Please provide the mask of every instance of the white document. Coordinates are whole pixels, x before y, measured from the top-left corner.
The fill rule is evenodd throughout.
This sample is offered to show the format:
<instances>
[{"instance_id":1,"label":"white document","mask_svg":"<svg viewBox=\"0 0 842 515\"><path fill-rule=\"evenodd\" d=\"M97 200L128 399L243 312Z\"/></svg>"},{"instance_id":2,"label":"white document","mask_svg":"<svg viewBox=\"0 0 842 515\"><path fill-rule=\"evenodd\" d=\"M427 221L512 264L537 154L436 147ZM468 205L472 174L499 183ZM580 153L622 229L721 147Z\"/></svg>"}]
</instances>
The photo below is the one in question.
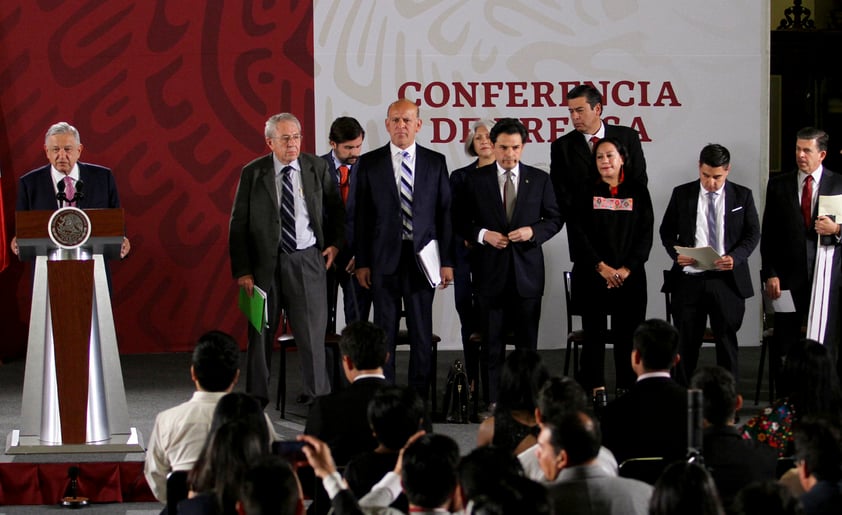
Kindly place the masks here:
<instances>
[{"instance_id":1,"label":"white document","mask_svg":"<svg viewBox=\"0 0 842 515\"><path fill-rule=\"evenodd\" d=\"M697 263L693 267L702 270L715 270L716 268L714 262L722 257L710 246L692 248L688 247L674 246L674 248L678 254L684 255L695 259Z\"/></svg>"},{"instance_id":2,"label":"white document","mask_svg":"<svg viewBox=\"0 0 842 515\"><path fill-rule=\"evenodd\" d=\"M795 311L794 301L790 290L781 290L780 295L777 299L770 299L766 293L765 288L762 293L764 300L764 308L768 314L770 313L769 308L771 308L771 312L776 313L791 313Z\"/></svg>"},{"instance_id":3,"label":"white document","mask_svg":"<svg viewBox=\"0 0 842 515\"><path fill-rule=\"evenodd\" d=\"M820 195L818 202L818 216L827 215L834 215L838 224L842 220L842 195L836 195L830 196Z\"/></svg>"},{"instance_id":4,"label":"white document","mask_svg":"<svg viewBox=\"0 0 842 515\"><path fill-rule=\"evenodd\" d=\"M438 244L437 240L430 240L417 254L418 261L430 285L435 288L441 283L441 264Z\"/></svg>"}]
</instances>

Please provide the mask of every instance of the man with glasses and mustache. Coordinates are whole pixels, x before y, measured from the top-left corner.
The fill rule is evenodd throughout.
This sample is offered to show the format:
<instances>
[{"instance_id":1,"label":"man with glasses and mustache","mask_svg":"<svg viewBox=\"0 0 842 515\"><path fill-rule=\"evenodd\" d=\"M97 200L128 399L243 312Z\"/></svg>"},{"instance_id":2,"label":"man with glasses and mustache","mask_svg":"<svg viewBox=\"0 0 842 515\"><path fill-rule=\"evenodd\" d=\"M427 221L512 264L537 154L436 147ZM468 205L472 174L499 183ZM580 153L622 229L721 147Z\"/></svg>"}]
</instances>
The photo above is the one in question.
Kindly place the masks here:
<instances>
[{"instance_id":1,"label":"man with glasses and mustache","mask_svg":"<svg viewBox=\"0 0 842 515\"><path fill-rule=\"evenodd\" d=\"M247 363L246 391L259 399L264 405L268 404L271 355L282 307L286 312L300 352L303 390L295 402L310 405L315 396L330 393L325 364L324 339L327 321L326 270L332 266L343 242L345 212L336 182L331 178L327 163L319 157L301 152L301 123L291 113L280 113L269 118L265 125L265 141L272 152L256 159L243 168L233 205L229 228L229 249L233 276L249 296L256 285L268 293L268 325L261 334L249 323Z\"/></svg>"}]
</instances>

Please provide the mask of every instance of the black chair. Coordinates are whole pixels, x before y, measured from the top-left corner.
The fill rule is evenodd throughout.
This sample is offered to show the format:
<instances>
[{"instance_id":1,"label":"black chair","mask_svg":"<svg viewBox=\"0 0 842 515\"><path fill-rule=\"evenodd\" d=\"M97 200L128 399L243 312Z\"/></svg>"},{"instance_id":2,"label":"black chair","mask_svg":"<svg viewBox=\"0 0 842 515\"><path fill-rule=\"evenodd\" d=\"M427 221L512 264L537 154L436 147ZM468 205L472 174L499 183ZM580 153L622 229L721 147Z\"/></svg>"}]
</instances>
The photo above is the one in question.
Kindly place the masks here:
<instances>
[{"instance_id":1,"label":"black chair","mask_svg":"<svg viewBox=\"0 0 842 515\"><path fill-rule=\"evenodd\" d=\"M671 324L675 325L674 316L674 311L672 305L672 288L669 286L672 282L670 270L663 270L663 277L664 285L661 290L664 295L666 317L666 321ZM712 330L709 326L706 326L703 336L702 344L715 344L715 339Z\"/></svg>"},{"instance_id":2,"label":"black chair","mask_svg":"<svg viewBox=\"0 0 842 515\"><path fill-rule=\"evenodd\" d=\"M760 394L764 371L764 367L768 352L769 374L769 400L770 404L774 402L775 378L774 376L773 357L770 346L774 337L774 328L772 322L774 312L769 301L763 291L763 283L761 280L761 293L763 309L762 314L762 323L761 348L756 382L755 405L759 404Z\"/></svg>"},{"instance_id":3,"label":"black chair","mask_svg":"<svg viewBox=\"0 0 842 515\"><path fill-rule=\"evenodd\" d=\"M177 506L180 501L187 499L189 488L187 483L188 471L173 471L168 475L166 484L167 492L166 499L167 513L170 515L177 515Z\"/></svg>"},{"instance_id":4,"label":"black chair","mask_svg":"<svg viewBox=\"0 0 842 515\"><path fill-rule=\"evenodd\" d=\"M776 466L776 476L779 480L786 472L796 467L796 461L794 457L782 457L778 458Z\"/></svg>"},{"instance_id":5,"label":"black chair","mask_svg":"<svg viewBox=\"0 0 842 515\"><path fill-rule=\"evenodd\" d=\"M619 465L619 477L634 479L645 482L653 486L669 462L661 457L642 457L640 458L631 458L624 461Z\"/></svg>"},{"instance_id":6,"label":"black chair","mask_svg":"<svg viewBox=\"0 0 842 515\"><path fill-rule=\"evenodd\" d=\"M276 409L281 410L281 418L285 418L286 399L287 353L297 351L297 347L293 332L286 317L286 313L282 311L281 320L282 333L278 336L277 340L280 345L280 356L279 375L277 391ZM339 335L334 332L327 332L325 336L325 344L326 358L332 355L332 383L334 388L339 388L341 384L341 357L339 349ZM332 308L333 326L335 329L335 296ZM330 309L328 324L330 327L331 314Z\"/></svg>"},{"instance_id":7,"label":"black chair","mask_svg":"<svg viewBox=\"0 0 842 515\"><path fill-rule=\"evenodd\" d=\"M572 302L571 275L570 271L563 271L565 299L566 303L566 314L567 332L564 374L569 377L571 350L572 350L574 365L574 375L578 372L579 356L579 348L585 341L585 332L581 329L573 330L573 317L577 316L581 317L581 313L575 307Z\"/></svg>"}]
</instances>

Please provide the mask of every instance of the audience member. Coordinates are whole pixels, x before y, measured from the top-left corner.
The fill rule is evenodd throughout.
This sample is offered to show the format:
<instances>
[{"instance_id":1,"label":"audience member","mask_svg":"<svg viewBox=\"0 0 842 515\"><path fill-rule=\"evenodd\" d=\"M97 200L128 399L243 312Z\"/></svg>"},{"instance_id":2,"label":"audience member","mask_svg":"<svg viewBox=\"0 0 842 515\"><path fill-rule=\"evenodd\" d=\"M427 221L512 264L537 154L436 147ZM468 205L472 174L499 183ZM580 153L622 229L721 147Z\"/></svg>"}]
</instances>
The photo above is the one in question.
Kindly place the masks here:
<instances>
[{"instance_id":1,"label":"audience member","mask_svg":"<svg viewBox=\"0 0 842 515\"><path fill-rule=\"evenodd\" d=\"M472 395L478 394L479 380L487 381L487 367L480 376L480 336L479 318L476 289L472 281L472 271L473 249L476 243L469 235L458 234L459 225L456 219L457 210L453 209L454 242L452 246L454 255L454 294L455 306L460 320L465 369L469 382ZM466 187L467 177L477 169L494 162L493 145L490 138L490 131L496 122L489 119L482 119L473 123L465 143L466 154L477 158L467 166L453 171L450 175L450 184L453 198L457 200L462 194L461 189ZM488 403L488 387L484 389L485 396L484 405Z\"/></svg>"},{"instance_id":2,"label":"audience member","mask_svg":"<svg viewBox=\"0 0 842 515\"><path fill-rule=\"evenodd\" d=\"M705 467L699 464L680 461L671 464L664 471L656 483L649 507L649 515L724 515L725 512L719 498L715 483Z\"/></svg>"},{"instance_id":3,"label":"audience member","mask_svg":"<svg viewBox=\"0 0 842 515\"><path fill-rule=\"evenodd\" d=\"M605 446L612 451L619 462L636 457L663 457L669 460L685 458L687 450L687 391L670 377L670 371L680 358L677 354L678 332L673 326L663 320L651 319L641 324L634 333L632 359L632 366L637 376L637 382L629 392L608 404L604 412L602 423Z\"/></svg>"},{"instance_id":4,"label":"audience member","mask_svg":"<svg viewBox=\"0 0 842 515\"><path fill-rule=\"evenodd\" d=\"M243 478L250 465L270 452L267 440L267 432L264 424L255 418L225 423L214 432L209 434L202 466L193 468L188 477L191 490L196 495L178 503L178 514L183 515L229 515L236 514L235 506L239 496Z\"/></svg>"},{"instance_id":5,"label":"audience member","mask_svg":"<svg viewBox=\"0 0 842 515\"><path fill-rule=\"evenodd\" d=\"M459 482L459 493L463 504L467 507L468 503L482 496L492 496L496 490L515 477L522 477L524 472L519 462L515 456L503 449L493 446L483 446L474 449L460 460L457 470Z\"/></svg>"},{"instance_id":6,"label":"audience member","mask_svg":"<svg viewBox=\"0 0 842 515\"><path fill-rule=\"evenodd\" d=\"M493 489L472 499L465 511L472 515L520 515L524 514L537 515L551 515L553 511L546 488L540 484L525 477L519 476L511 476L504 482L499 484Z\"/></svg>"},{"instance_id":7,"label":"audience member","mask_svg":"<svg viewBox=\"0 0 842 515\"><path fill-rule=\"evenodd\" d=\"M670 291L675 323L679 329L681 361L675 369L678 382L686 386L696 367L708 317L716 346L716 362L737 378L739 369L737 333L742 325L746 299L754 295L748 259L760 240L760 225L751 190L728 180L731 165L729 150L720 144L708 144L700 152L698 164L698 179L678 186L673 191L659 229L661 242L674 263L665 281L664 291ZM712 270L700 265L695 258L678 252L677 247L712 247L720 257L714 261Z\"/></svg>"},{"instance_id":8,"label":"audience member","mask_svg":"<svg viewBox=\"0 0 842 515\"><path fill-rule=\"evenodd\" d=\"M416 254L437 240L441 267L441 289L453 282L451 199L448 170L444 155L417 144L416 136L422 125L419 108L413 101L401 98L389 105L385 125L391 142L360 156L354 227L355 275L364 288L371 288L375 323L386 331L387 350L391 353L384 368L386 379L395 383L395 351L401 315L405 313L405 320L411 345L408 372L408 384L417 390L426 402L429 396L433 329L432 308L435 291L426 276Z\"/></svg>"},{"instance_id":9,"label":"audience member","mask_svg":"<svg viewBox=\"0 0 842 515\"><path fill-rule=\"evenodd\" d=\"M819 418L801 418L794 431L796 460L800 482L805 491L800 499L806 515L824 515L839 514L842 509L842 443L838 426Z\"/></svg>"},{"instance_id":10,"label":"audience member","mask_svg":"<svg viewBox=\"0 0 842 515\"><path fill-rule=\"evenodd\" d=\"M737 392L737 383L728 370L718 366L710 366L697 369L691 380L691 388L703 391L703 411L704 421L703 450L704 462L716 484L724 507L730 506L735 496L740 489L752 482L776 479L777 454L774 450L755 441L743 439L734 422L736 412L742 407L743 399Z\"/></svg>"},{"instance_id":11,"label":"audience member","mask_svg":"<svg viewBox=\"0 0 842 515\"><path fill-rule=\"evenodd\" d=\"M351 458L345 469L344 476L349 488L357 498L363 497L388 472L394 469L401 449L405 446L409 438L420 430L424 417L424 404L413 388L389 386L375 392L368 406L368 419L370 428L378 443L376 448ZM401 494L392 505L404 512L409 508L405 495Z\"/></svg>"},{"instance_id":12,"label":"audience member","mask_svg":"<svg viewBox=\"0 0 842 515\"><path fill-rule=\"evenodd\" d=\"M171 471L189 471L199 457L210 429L214 411L219 400L233 389L239 377L239 350L232 336L220 331L211 331L200 337L192 356L190 374L196 389L190 400L158 414L149 438L144 467L144 474L152 492L159 501L166 502L166 480Z\"/></svg>"},{"instance_id":13,"label":"audience member","mask_svg":"<svg viewBox=\"0 0 842 515\"><path fill-rule=\"evenodd\" d=\"M834 364L826 347L814 341L806 340L792 345L776 381L779 395L778 400L755 417L748 420L742 428L745 436L775 448L781 457L793 455L793 425L800 419L806 416L813 415L825 417L838 423L842 404L842 396Z\"/></svg>"},{"instance_id":14,"label":"audience member","mask_svg":"<svg viewBox=\"0 0 842 515\"><path fill-rule=\"evenodd\" d=\"M368 320L371 304L370 291L363 288L353 276L355 269L355 260L353 248L354 224L354 209L357 186L358 161L366 132L355 118L342 116L335 119L330 126L329 137L331 152L320 156L327 161L331 177L335 180L345 208L345 244L339 251L334 262L334 266L327 271L328 299L336 302L337 290L341 285L343 293L344 312L346 324L358 320ZM335 327L330 329L335 332Z\"/></svg>"},{"instance_id":15,"label":"audience member","mask_svg":"<svg viewBox=\"0 0 842 515\"><path fill-rule=\"evenodd\" d=\"M303 493L295 471L289 462L276 455L267 455L259 458L248 470L245 474L241 485L239 499L236 504L238 515L304 515Z\"/></svg>"},{"instance_id":16,"label":"audience member","mask_svg":"<svg viewBox=\"0 0 842 515\"><path fill-rule=\"evenodd\" d=\"M516 455L537 444L537 436L540 431L535 416L535 401L539 390L550 376L537 351L524 348L513 350L506 359L502 371L496 406L492 415L480 424L477 442L478 446L493 445Z\"/></svg>"},{"instance_id":17,"label":"audience member","mask_svg":"<svg viewBox=\"0 0 842 515\"><path fill-rule=\"evenodd\" d=\"M546 173L520 161L527 138L527 129L518 119L502 117L490 131L496 161L466 176L466 185L458 190L459 197L453 199L457 233L476 244L472 271L478 297L483 341L481 356L488 369L487 387L490 412L497 401L500 376L505 350L506 320L517 319L513 327L516 346L536 350L545 280L543 244L559 232L563 224L550 180Z\"/></svg>"},{"instance_id":18,"label":"audience member","mask_svg":"<svg viewBox=\"0 0 842 515\"><path fill-rule=\"evenodd\" d=\"M645 318L647 301L647 284L645 268L652 247L654 217L651 199L645 182L634 181L627 171L629 156L627 149L619 140L607 137L594 144L592 157L598 169L599 178L571 200L568 229L571 258L574 263L571 280L573 301L582 313L582 326L585 336L578 379L585 388L593 393L596 406L605 393L604 357L606 343L609 339L607 319L611 318L610 340L613 344L616 381L616 396L620 396L634 384L634 373L629 365L634 331Z\"/></svg>"},{"instance_id":19,"label":"audience member","mask_svg":"<svg viewBox=\"0 0 842 515\"><path fill-rule=\"evenodd\" d=\"M327 295L326 274L344 241L345 213L341 197L324 158L301 152L302 128L300 121L291 113L280 113L269 117L264 126L264 140L271 152L255 159L243 167L235 195L229 223L229 251L232 274L240 288L251 298L256 285L266 293L267 327L259 329L248 323L246 391L259 399L265 407L268 403L272 353L283 308L295 333L303 391L296 399L297 404L311 404L314 396L330 392L325 356L324 336L327 325Z\"/></svg>"},{"instance_id":20,"label":"audience member","mask_svg":"<svg viewBox=\"0 0 842 515\"><path fill-rule=\"evenodd\" d=\"M565 415L559 419L545 420L539 437L539 461L548 478L560 471L558 482L548 486L549 496L556 512L563 513L621 515L646 514L653 487L640 481L609 475L597 462L600 445L600 432L598 422L582 411Z\"/></svg>"},{"instance_id":21,"label":"audience member","mask_svg":"<svg viewBox=\"0 0 842 515\"><path fill-rule=\"evenodd\" d=\"M734 502L731 513L735 515L803 515L804 511L798 499L790 493L789 489L774 481L768 480L750 484L739 491Z\"/></svg>"}]
</instances>

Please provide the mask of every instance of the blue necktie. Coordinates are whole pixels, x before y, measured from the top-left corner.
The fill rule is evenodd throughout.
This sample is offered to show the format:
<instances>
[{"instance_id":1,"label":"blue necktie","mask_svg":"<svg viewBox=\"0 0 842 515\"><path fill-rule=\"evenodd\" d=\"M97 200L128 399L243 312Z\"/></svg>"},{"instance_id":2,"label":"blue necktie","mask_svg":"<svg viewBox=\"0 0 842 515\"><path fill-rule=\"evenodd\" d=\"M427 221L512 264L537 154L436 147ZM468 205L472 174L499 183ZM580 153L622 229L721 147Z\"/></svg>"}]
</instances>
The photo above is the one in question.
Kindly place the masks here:
<instances>
[{"instance_id":1,"label":"blue necktie","mask_svg":"<svg viewBox=\"0 0 842 515\"><path fill-rule=\"evenodd\" d=\"M291 176L292 166L286 166L281 170L282 178L282 192L280 216L281 216L282 236L282 248L283 252L289 254L293 252L297 249L295 222L295 211L293 191Z\"/></svg>"},{"instance_id":2,"label":"blue necktie","mask_svg":"<svg viewBox=\"0 0 842 515\"><path fill-rule=\"evenodd\" d=\"M708 234L708 242L711 247L719 253L718 244L718 237L715 202L717 194L716 192L707 192L708 200L707 218Z\"/></svg>"}]
</instances>

